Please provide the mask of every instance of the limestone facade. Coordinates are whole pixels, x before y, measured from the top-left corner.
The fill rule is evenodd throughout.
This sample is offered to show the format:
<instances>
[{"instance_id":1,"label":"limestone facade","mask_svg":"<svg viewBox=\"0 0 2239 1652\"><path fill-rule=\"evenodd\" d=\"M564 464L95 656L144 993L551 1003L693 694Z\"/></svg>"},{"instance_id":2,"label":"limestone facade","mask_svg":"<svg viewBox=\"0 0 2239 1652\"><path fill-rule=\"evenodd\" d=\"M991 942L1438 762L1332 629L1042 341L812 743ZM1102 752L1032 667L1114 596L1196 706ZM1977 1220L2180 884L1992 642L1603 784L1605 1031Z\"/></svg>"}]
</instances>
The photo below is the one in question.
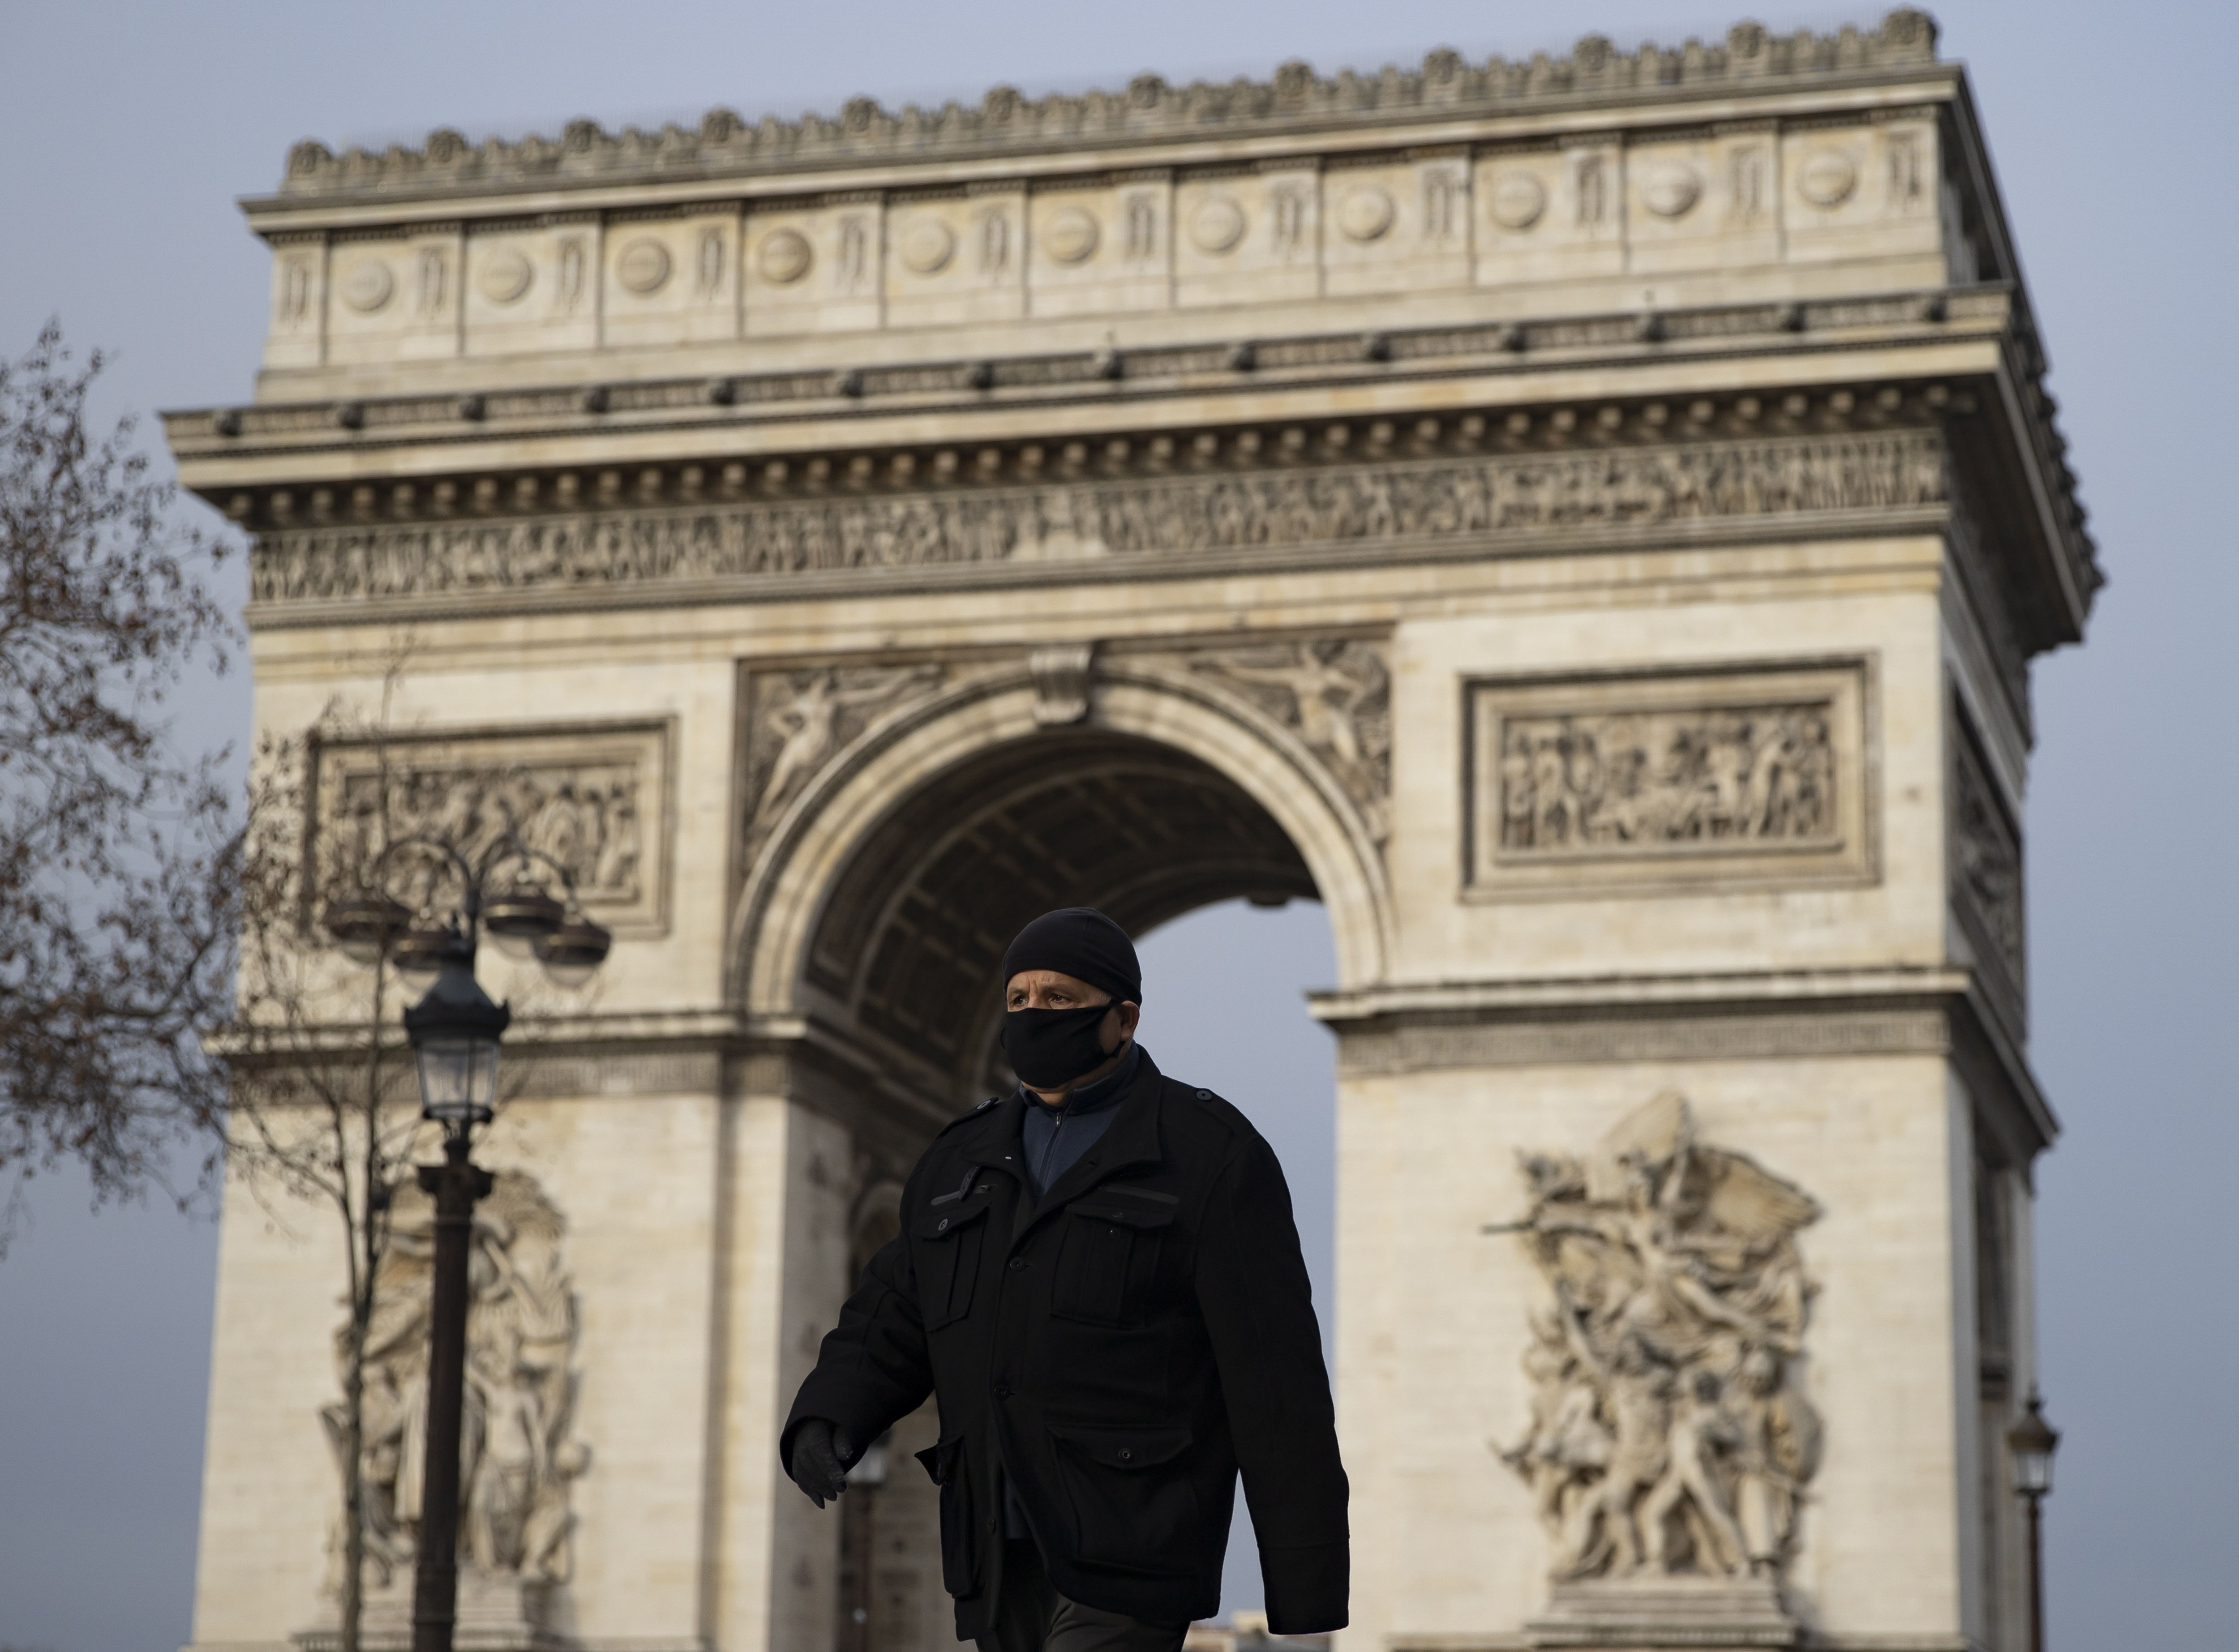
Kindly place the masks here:
<instances>
[{"instance_id":1,"label":"limestone facade","mask_svg":"<svg viewBox=\"0 0 2239 1652\"><path fill-rule=\"evenodd\" d=\"M399 655L391 746L435 821L494 766L619 939L594 996L520 1018L508 1059L521 1085L482 1157L533 1181L563 1222L573 1316L569 1566L488 1642L641 1652L785 1652L942 1643L903 1425L854 1595L840 1527L783 1483L774 1430L882 1207L929 1132L986 1092L1001 941L1045 906L1093 900L1138 928L1233 895L1325 903L1339 974L1314 1008L1340 1034L1337 1382L1355 1510L1354 1649L1783 1644L1949 1652L2024 1645L2020 1539L2002 1434L2030 1382L2030 1168L2055 1125L2028 1067L2022 880L2032 656L2079 639L2098 576L1966 79L1915 11L1869 29L1490 63L1435 53L1419 69L1022 100L676 129L336 155L304 143L248 219L273 249L272 324L255 401L168 415L185 482L251 531L259 727L300 733L336 701L370 706ZM336 1261L316 1222L237 1195L223 1228L196 1635L200 1650L315 1642L337 1481L318 1418L332 1400ZM345 746L322 753L315 839L349 833L374 778ZM1667 1091L1685 1098L1685 1132L1624 1133ZM492 992L531 992L489 955Z\"/></svg>"}]
</instances>

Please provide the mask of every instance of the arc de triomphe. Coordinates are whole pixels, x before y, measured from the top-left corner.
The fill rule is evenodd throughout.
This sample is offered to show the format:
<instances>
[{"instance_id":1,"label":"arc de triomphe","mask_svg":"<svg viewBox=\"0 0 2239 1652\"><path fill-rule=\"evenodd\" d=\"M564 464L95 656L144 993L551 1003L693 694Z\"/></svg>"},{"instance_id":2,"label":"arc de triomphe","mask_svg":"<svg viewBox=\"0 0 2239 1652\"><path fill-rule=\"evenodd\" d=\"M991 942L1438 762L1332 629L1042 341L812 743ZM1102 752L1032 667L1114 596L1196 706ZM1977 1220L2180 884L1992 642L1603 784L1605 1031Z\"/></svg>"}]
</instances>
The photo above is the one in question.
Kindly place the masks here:
<instances>
[{"instance_id":1,"label":"arc de triomphe","mask_svg":"<svg viewBox=\"0 0 2239 1652\"><path fill-rule=\"evenodd\" d=\"M1044 906L1093 900L1140 929L1216 899L1315 897L1333 926L1339 976L1313 1007L1339 1037L1337 1383L1355 1509L1354 1649L1781 1645L1957 1652L2025 1643L2025 1567L2003 1437L2030 1383L2030 1169L2055 1128L2027 1065L2021 870L2032 656L2079 638L2097 577L1969 85L1916 11L1864 30L1487 63L1437 52L1418 68L1050 97L677 127L335 154L307 142L247 217L272 249L271 328L254 402L169 417L186 483L252 532L258 725L300 733L336 698L365 704L409 643L390 752L420 809L518 819L571 865L618 942L597 998L525 1031L483 1259L513 1330L479 1367L468 1625L484 1647L798 1652L948 1644L913 1418L849 1542L780 1477L776 1422L917 1146L986 1091L1000 943ZM336 1259L236 1192L223 1226L196 1644L323 1644ZM322 750L321 809L362 778L362 751Z\"/></svg>"}]
</instances>

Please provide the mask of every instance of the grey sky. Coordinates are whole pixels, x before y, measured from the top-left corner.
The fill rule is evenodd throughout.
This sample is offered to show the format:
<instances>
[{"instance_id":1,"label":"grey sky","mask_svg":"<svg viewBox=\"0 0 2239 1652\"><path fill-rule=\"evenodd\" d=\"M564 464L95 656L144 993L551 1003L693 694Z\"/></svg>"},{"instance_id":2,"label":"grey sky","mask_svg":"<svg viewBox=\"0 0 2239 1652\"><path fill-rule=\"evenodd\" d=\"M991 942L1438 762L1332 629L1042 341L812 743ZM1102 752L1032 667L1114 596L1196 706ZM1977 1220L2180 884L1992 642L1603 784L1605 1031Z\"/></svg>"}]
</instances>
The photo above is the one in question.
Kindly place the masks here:
<instances>
[{"instance_id":1,"label":"grey sky","mask_svg":"<svg viewBox=\"0 0 2239 1652\"><path fill-rule=\"evenodd\" d=\"M2230 1466L2239 1461L2230 1196L2239 1125L2224 1019L2239 903L2224 839L2239 806L2228 724L2239 699L2231 627L2239 585L2227 498L2239 338L2230 314L2239 14L2225 5L1971 0L1939 6L1944 54L1968 61L2051 355L2063 420L2110 575L2088 647L2039 662L2037 765L2029 813L2034 1058L2068 1132L2040 1176L2039 1292L2048 1408L2068 1435L2049 1520L2051 1639L2058 1648L2229 1644ZM265 255L241 227L232 197L271 188L289 142L415 140L435 124L513 134L588 113L608 123L694 118L710 104L798 114L868 90L887 103L1119 83L1149 67L1176 79L1266 72L1286 57L1369 68L1448 43L1474 56L1562 48L1589 26L1627 42L1719 33L1738 16L1689 0L1527 5L1458 0L1206 4L986 0L967 10L888 0L852 5L497 3L395 0L379 5L0 2L0 349L18 354L56 313L75 342L116 351L110 408L211 403L247 395L265 317ZM83 1188L65 1178L33 1184L30 1224L0 1267L0 1645L77 1652L164 1652L187 1636L215 1234L156 1205L88 1218ZM1173 927L1147 949L1155 979L1189 980L1190 1024L1146 1031L1162 1056L1250 1104L1286 1154L1325 1287L1332 1184L1327 1042L1298 1007L1297 990L1328 980L1326 927L1311 906L1272 916L1229 908ZM247 706L237 679L196 697L196 728L232 733ZM1760 12L1774 29L1872 20L1866 4ZM1214 1018L1222 982L1253 987Z\"/></svg>"}]
</instances>

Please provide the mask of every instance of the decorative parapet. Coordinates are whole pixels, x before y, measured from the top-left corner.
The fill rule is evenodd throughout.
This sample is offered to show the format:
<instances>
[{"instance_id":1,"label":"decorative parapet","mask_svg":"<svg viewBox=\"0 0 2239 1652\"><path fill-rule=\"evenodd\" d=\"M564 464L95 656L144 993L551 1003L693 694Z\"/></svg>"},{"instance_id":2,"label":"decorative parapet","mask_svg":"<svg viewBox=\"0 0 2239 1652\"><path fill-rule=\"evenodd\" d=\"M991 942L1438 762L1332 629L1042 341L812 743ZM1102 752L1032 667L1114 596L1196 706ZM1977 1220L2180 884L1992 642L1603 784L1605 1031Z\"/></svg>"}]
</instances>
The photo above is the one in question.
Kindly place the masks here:
<instances>
[{"instance_id":1,"label":"decorative parapet","mask_svg":"<svg viewBox=\"0 0 2239 1652\"><path fill-rule=\"evenodd\" d=\"M433 131L421 149L333 150L309 139L291 149L281 189L284 196L482 189L505 185L741 174L864 162L887 163L1029 152L1044 147L1154 141L1204 133L1237 135L1482 116L1602 98L1629 98L1909 68L1936 63L1937 24L1925 12L1904 7L1888 13L1875 29L1774 35L1753 22L1736 24L1717 44L1691 39L1676 49L1644 44L1627 54L1600 34L1584 36L1567 56L1472 62L1449 49L1431 52L1418 69L1321 76L1303 62L1284 63L1270 80L1173 86L1154 74L1139 75L1123 90L1027 98L1008 85L992 88L977 106L887 110L869 96L851 99L839 116L748 123L729 109L711 109L696 127L608 132L588 118L569 123L560 136L471 142L453 129Z\"/></svg>"}]
</instances>

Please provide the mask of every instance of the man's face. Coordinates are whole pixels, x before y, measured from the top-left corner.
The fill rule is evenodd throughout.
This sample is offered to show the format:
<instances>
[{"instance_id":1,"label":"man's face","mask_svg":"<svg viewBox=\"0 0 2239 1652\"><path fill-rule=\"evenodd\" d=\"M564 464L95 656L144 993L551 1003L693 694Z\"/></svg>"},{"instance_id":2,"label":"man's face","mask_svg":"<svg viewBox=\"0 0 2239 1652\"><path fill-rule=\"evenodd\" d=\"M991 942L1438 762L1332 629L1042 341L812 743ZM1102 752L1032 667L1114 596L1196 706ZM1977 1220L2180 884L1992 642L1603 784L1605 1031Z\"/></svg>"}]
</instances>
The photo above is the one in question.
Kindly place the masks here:
<instances>
[{"instance_id":1,"label":"man's face","mask_svg":"<svg viewBox=\"0 0 2239 1652\"><path fill-rule=\"evenodd\" d=\"M1007 1010L1035 1009L1072 1010L1110 1002L1110 994L1070 975L1049 969L1024 971L1013 977L1007 986Z\"/></svg>"},{"instance_id":2,"label":"man's face","mask_svg":"<svg viewBox=\"0 0 2239 1652\"><path fill-rule=\"evenodd\" d=\"M1109 1005L1108 1013L1098 1024L1100 1047L1113 1059L1139 1026L1139 1007L1133 1001L1114 1002L1108 992L1079 979L1057 971L1043 969L1021 972L1011 978L1006 988L1006 1010L1073 1010ZM1100 1074L1112 1065L1109 1061L1092 1071ZM1088 1074L1073 1083L1087 1082Z\"/></svg>"}]
</instances>

